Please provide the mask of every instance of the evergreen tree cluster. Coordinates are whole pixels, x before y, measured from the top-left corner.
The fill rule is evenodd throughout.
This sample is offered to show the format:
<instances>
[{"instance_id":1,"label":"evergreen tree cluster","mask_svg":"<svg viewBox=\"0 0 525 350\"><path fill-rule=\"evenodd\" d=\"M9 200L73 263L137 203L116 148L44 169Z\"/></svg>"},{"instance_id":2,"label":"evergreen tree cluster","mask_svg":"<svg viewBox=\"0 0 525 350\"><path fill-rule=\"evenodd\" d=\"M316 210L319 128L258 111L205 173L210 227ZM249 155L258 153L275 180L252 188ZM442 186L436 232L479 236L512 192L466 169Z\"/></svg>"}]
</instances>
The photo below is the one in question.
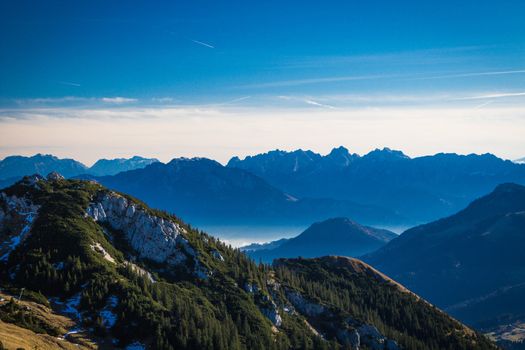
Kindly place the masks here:
<instances>
[{"instance_id":1,"label":"evergreen tree cluster","mask_svg":"<svg viewBox=\"0 0 525 350\"><path fill-rule=\"evenodd\" d=\"M277 278L289 289L300 291L307 299L318 302L331 310L332 315L337 315L339 320L344 320L349 317L355 320L376 326L380 332L388 338L396 340L405 349L495 349L495 345L482 335L475 333L430 304L370 269L365 272L356 270L351 266L344 263L350 259L335 257L325 257L314 259L284 259L277 261L275 269ZM316 320L321 326L328 320ZM335 322L331 318L330 323Z\"/></svg>"}]
</instances>

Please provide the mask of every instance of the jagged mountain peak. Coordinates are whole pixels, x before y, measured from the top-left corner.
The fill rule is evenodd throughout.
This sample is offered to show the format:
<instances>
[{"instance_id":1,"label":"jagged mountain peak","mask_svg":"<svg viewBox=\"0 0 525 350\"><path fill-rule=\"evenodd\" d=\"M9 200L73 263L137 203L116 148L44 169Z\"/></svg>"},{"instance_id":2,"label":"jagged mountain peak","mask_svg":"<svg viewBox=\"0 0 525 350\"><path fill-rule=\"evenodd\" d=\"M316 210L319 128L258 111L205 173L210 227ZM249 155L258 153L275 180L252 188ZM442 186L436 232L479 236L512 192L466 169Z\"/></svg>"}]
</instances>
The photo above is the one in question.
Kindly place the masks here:
<instances>
[{"instance_id":1,"label":"jagged mountain peak","mask_svg":"<svg viewBox=\"0 0 525 350\"><path fill-rule=\"evenodd\" d=\"M55 171L51 172L46 176L46 178L47 180L52 181L62 180L65 179L61 174Z\"/></svg>"},{"instance_id":2,"label":"jagged mountain peak","mask_svg":"<svg viewBox=\"0 0 525 350\"><path fill-rule=\"evenodd\" d=\"M135 155L134 157L128 158L100 159L89 169L89 173L95 175L113 175L123 171L127 171L132 170L143 168L152 164L159 162L158 159L152 158L146 158L139 156Z\"/></svg>"},{"instance_id":3,"label":"jagged mountain peak","mask_svg":"<svg viewBox=\"0 0 525 350\"><path fill-rule=\"evenodd\" d=\"M279 162L292 160L296 160L302 162L308 162L320 159L323 156L310 150L297 149L292 151L288 151L276 149L263 153L252 156L247 156L242 160L236 156L231 158L227 165L228 166L233 166L241 162L257 162L263 160L270 161L279 161Z\"/></svg>"},{"instance_id":4,"label":"jagged mountain peak","mask_svg":"<svg viewBox=\"0 0 525 350\"><path fill-rule=\"evenodd\" d=\"M523 158L515 159L513 162L517 164L525 164L525 157L521 157Z\"/></svg>"},{"instance_id":5,"label":"jagged mountain peak","mask_svg":"<svg viewBox=\"0 0 525 350\"><path fill-rule=\"evenodd\" d=\"M349 153L348 149L342 146L340 146L336 148L333 148L329 154L325 156L325 159L329 159L330 161L334 163L338 166L346 167L350 165L353 161L360 158L360 156L359 155L354 153L352 154Z\"/></svg>"},{"instance_id":6,"label":"jagged mountain peak","mask_svg":"<svg viewBox=\"0 0 525 350\"><path fill-rule=\"evenodd\" d=\"M218 167L222 167L222 165L218 162L214 160L208 158L202 157L194 157L190 158L182 157L178 157L180 158L175 158L173 159L169 162L167 164L173 167L182 166L191 166L196 164L198 165L207 166Z\"/></svg>"},{"instance_id":7,"label":"jagged mountain peak","mask_svg":"<svg viewBox=\"0 0 525 350\"><path fill-rule=\"evenodd\" d=\"M401 151L399 150L393 150L385 146L382 150L378 148L370 152L363 156L363 158L367 158L377 160L383 161L388 160L406 160L411 159Z\"/></svg>"},{"instance_id":8,"label":"jagged mountain peak","mask_svg":"<svg viewBox=\"0 0 525 350\"><path fill-rule=\"evenodd\" d=\"M100 159L89 167L73 159L66 158L62 159L50 154L45 154L39 153L32 156L10 156L0 161L0 180L4 180L6 184L12 184L24 176L37 173L43 176L51 172L57 172L67 178L88 174L97 176L112 175L120 172L143 168L151 164L159 161L154 158L146 158L138 156L134 156L130 158Z\"/></svg>"}]
</instances>

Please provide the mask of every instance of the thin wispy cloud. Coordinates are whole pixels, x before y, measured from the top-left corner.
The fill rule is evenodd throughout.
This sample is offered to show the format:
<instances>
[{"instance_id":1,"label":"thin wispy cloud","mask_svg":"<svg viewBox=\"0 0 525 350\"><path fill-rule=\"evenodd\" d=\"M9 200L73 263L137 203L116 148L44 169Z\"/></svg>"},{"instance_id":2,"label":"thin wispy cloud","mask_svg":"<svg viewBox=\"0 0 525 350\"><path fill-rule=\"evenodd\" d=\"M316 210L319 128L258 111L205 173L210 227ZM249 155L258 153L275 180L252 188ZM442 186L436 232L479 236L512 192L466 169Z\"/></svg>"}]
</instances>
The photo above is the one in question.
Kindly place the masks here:
<instances>
[{"instance_id":1,"label":"thin wispy cloud","mask_svg":"<svg viewBox=\"0 0 525 350\"><path fill-rule=\"evenodd\" d=\"M17 99L14 100L15 104L23 106L24 105L47 104L58 104L77 103L81 103L90 101L94 101L97 99L91 98L80 97L74 96L63 96L65 97L49 98L39 98Z\"/></svg>"},{"instance_id":2,"label":"thin wispy cloud","mask_svg":"<svg viewBox=\"0 0 525 350\"><path fill-rule=\"evenodd\" d=\"M77 87L81 87L81 84L73 82L63 81L59 81L58 83L63 85Z\"/></svg>"},{"instance_id":3,"label":"thin wispy cloud","mask_svg":"<svg viewBox=\"0 0 525 350\"><path fill-rule=\"evenodd\" d=\"M215 49L215 46L212 45L208 43L196 40L190 40L193 42L197 44L208 48Z\"/></svg>"},{"instance_id":4,"label":"thin wispy cloud","mask_svg":"<svg viewBox=\"0 0 525 350\"><path fill-rule=\"evenodd\" d=\"M525 70L514 70L496 71L474 72L451 74L438 75L415 78L413 79L415 80L436 79L459 78L477 77L486 76L510 75L515 74L525 74Z\"/></svg>"},{"instance_id":5,"label":"thin wispy cloud","mask_svg":"<svg viewBox=\"0 0 525 350\"><path fill-rule=\"evenodd\" d=\"M506 93L505 92L501 93L483 94L477 95L462 97L453 99L456 100L473 100L490 99L494 99L510 97L518 97L525 96L525 92L520 92Z\"/></svg>"},{"instance_id":6,"label":"thin wispy cloud","mask_svg":"<svg viewBox=\"0 0 525 350\"><path fill-rule=\"evenodd\" d=\"M492 101L494 100L491 100L484 102L474 107L474 109L480 109L494 102Z\"/></svg>"},{"instance_id":7,"label":"thin wispy cloud","mask_svg":"<svg viewBox=\"0 0 525 350\"><path fill-rule=\"evenodd\" d=\"M37 98L20 99L16 99L12 100L15 104L22 107L25 106L31 107L38 106L74 106L103 104L121 104L138 102L139 100L135 98L118 97L91 97L69 96L65 96L63 97Z\"/></svg>"},{"instance_id":8,"label":"thin wispy cloud","mask_svg":"<svg viewBox=\"0 0 525 350\"><path fill-rule=\"evenodd\" d=\"M339 76L318 78L314 78L291 80L275 81L271 82L254 84L250 84L241 86L239 87L246 88L256 88L277 87L281 87L296 86L312 84L329 83L336 82L355 81L366 80L383 79L388 78L399 77L399 75L366 75L364 76Z\"/></svg>"},{"instance_id":9,"label":"thin wispy cloud","mask_svg":"<svg viewBox=\"0 0 525 350\"><path fill-rule=\"evenodd\" d=\"M153 102L160 103L171 103L175 102L175 99L171 97L155 97L151 99Z\"/></svg>"},{"instance_id":10,"label":"thin wispy cloud","mask_svg":"<svg viewBox=\"0 0 525 350\"><path fill-rule=\"evenodd\" d=\"M100 99L102 102L107 103L119 104L136 102L139 100L133 98L117 97L104 97Z\"/></svg>"},{"instance_id":11,"label":"thin wispy cloud","mask_svg":"<svg viewBox=\"0 0 525 350\"><path fill-rule=\"evenodd\" d=\"M433 48L392 52L349 55L335 55L313 56L291 58L288 62L279 63L280 66L290 69L299 68L314 68L330 66L346 66L352 64L386 64L390 65L395 64L399 64L406 65L407 63L419 65L437 64L441 63L446 64L470 60L484 50L494 48L494 45L485 45L481 46L473 46L451 47Z\"/></svg>"}]
</instances>

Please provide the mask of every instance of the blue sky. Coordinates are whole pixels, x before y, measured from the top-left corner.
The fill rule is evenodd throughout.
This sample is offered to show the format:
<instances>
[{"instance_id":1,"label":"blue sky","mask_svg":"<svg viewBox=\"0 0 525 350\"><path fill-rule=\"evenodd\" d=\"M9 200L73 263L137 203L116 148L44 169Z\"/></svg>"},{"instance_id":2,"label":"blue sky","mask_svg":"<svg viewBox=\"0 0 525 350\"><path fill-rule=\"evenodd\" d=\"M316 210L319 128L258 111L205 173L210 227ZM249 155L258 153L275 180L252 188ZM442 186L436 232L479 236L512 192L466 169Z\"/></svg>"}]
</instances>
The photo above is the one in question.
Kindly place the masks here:
<instances>
[{"instance_id":1,"label":"blue sky","mask_svg":"<svg viewBox=\"0 0 525 350\"><path fill-rule=\"evenodd\" d=\"M492 110L491 119L501 114L513 119L514 127L502 130L514 143L496 142L487 146L503 156L525 155L525 145L519 142L525 96L525 2L521 1L244 1L4 1L0 1L0 133L9 131L14 121L46 117L66 119L88 108L96 109L97 116L103 112L107 128L118 128L110 120L130 114L166 115L168 109L186 122L207 113L231 116L240 114L265 118L264 111L274 116L279 110L283 117L305 113L341 113L348 110L350 119L356 110L383 109L383 118L392 118L417 109L426 117L439 109L452 110ZM285 139L274 139L275 145L229 146L220 154L214 153L221 141L202 149L197 145L173 149L171 154L196 153L223 159L227 152L242 154L268 147L292 148L309 142L288 143ZM44 139L25 148L2 140L0 154L26 153L45 148L64 155L75 143L52 144ZM420 148L424 140L414 139L414 146L387 139L414 154L430 152L440 147ZM454 145L459 152L480 152L488 149L466 143ZM332 145L325 136L311 146L322 151ZM384 145L378 139L366 144L352 145L363 150ZM105 150L119 156L128 146L123 143ZM153 153L165 145L149 149ZM82 155L89 162L94 156ZM472 121L469 130L479 123ZM251 132L240 128L239 133Z\"/></svg>"},{"instance_id":2,"label":"blue sky","mask_svg":"<svg viewBox=\"0 0 525 350\"><path fill-rule=\"evenodd\" d=\"M521 1L267 1L177 1L155 2L103 1L2 1L0 28L3 38L0 42L1 98L35 98L73 96L85 97L124 96L137 99L168 98L183 102L212 101L217 98L267 94L321 94L350 92L407 91L478 90L487 89L508 90L523 89L524 74L515 74L419 80L411 78L481 72L525 70L525 3ZM333 81L300 84L300 80L325 78ZM363 78L355 80L336 80L345 77ZM283 81L291 84L278 85Z\"/></svg>"}]
</instances>

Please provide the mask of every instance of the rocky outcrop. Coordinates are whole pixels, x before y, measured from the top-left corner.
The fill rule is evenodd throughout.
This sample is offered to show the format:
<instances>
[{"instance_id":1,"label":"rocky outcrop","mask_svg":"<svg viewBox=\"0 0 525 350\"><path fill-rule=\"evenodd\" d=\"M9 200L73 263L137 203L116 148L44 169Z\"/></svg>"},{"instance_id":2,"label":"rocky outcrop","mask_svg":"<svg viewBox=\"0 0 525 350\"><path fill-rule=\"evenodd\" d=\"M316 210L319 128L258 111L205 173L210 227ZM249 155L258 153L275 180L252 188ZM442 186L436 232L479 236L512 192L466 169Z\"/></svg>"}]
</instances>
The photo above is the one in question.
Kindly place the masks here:
<instances>
[{"instance_id":1,"label":"rocky outcrop","mask_svg":"<svg viewBox=\"0 0 525 350\"><path fill-rule=\"evenodd\" d=\"M300 293L293 291L286 291L286 296L288 300L289 300L296 310L298 310L300 313L309 317L315 317L326 312L327 308L322 305L306 300Z\"/></svg>"},{"instance_id":2,"label":"rocky outcrop","mask_svg":"<svg viewBox=\"0 0 525 350\"><path fill-rule=\"evenodd\" d=\"M220 261L224 261L224 257L222 256L218 250L212 250L212 252L211 253L214 258L220 260Z\"/></svg>"},{"instance_id":3,"label":"rocky outcrop","mask_svg":"<svg viewBox=\"0 0 525 350\"><path fill-rule=\"evenodd\" d=\"M0 207L0 231L2 231L3 227L3 225L6 213L4 211L2 207Z\"/></svg>"},{"instance_id":4,"label":"rocky outcrop","mask_svg":"<svg viewBox=\"0 0 525 350\"><path fill-rule=\"evenodd\" d=\"M361 344L366 345L368 349L377 350L385 350L383 349L391 350L395 350L399 349L398 345L394 340L388 339L380 333L378 329L372 325L364 324L357 328L360 339Z\"/></svg>"},{"instance_id":5,"label":"rocky outcrop","mask_svg":"<svg viewBox=\"0 0 525 350\"><path fill-rule=\"evenodd\" d=\"M361 342L361 338L360 335L356 329L339 329L336 335L338 340L343 344L350 347L352 349L360 349Z\"/></svg>"},{"instance_id":6,"label":"rocky outcrop","mask_svg":"<svg viewBox=\"0 0 525 350\"><path fill-rule=\"evenodd\" d=\"M280 315L276 304L272 301L270 301L270 305L266 307L261 308L261 313L271 321L274 326L279 327L282 325L282 319Z\"/></svg>"},{"instance_id":7,"label":"rocky outcrop","mask_svg":"<svg viewBox=\"0 0 525 350\"><path fill-rule=\"evenodd\" d=\"M30 233L32 225L38 214L39 206L35 204L29 199L24 197L20 198L15 195L9 196L3 191L0 195L0 245L0 261L7 261L12 251L16 249Z\"/></svg>"},{"instance_id":8,"label":"rocky outcrop","mask_svg":"<svg viewBox=\"0 0 525 350\"><path fill-rule=\"evenodd\" d=\"M246 292L251 294L256 293L260 290L259 289L256 283L250 283L246 282L243 287L243 288Z\"/></svg>"},{"instance_id":9,"label":"rocky outcrop","mask_svg":"<svg viewBox=\"0 0 525 350\"><path fill-rule=\"evenodd\" d=\"M124 265L127 266L129 266L133 272L142 277L146 277L151 283L155 283L156 282L151 273L148 271L140 267L132 262L128 261L124 261Z\"/></svg>"},{"instance_id":10,"label":"rocky outcrop","mask_svg":"<svg viewBox=\"0 0 525 350\"><path fill-rule=\"evenodd\" d=\"M332 328L336 328L336 336L339 341L352 349L359 350L364 346L368 349L377 350L398 350L399 348L396 342L383 336L375 326L360 322L351 318L347 318L344 323L345 326L338 324L334 324ZM320 317L326 317L331 318L332 314L329 308L325 306L306 299L298 291L286 290L286 297L296 310L306 317L310 321Z\"/></svg>"},{"instance_id":11,"label":"rocky outcrop","mask_svg":"<svg viewBox=\"0 0 525 350\"><path fill-rule=\"evenodd\" d=\"M91 244L91 248L96 252L100 254L104 257L104 259L114 264L116 263L115 259L105 250L99 242L98 242Z\"/></svg>"},{"instance_id":12,"label":"rocky outcrop","mask_svg":"<svg viewBox=\"0 0 525 350\"><path fill-rule=\"evenodd\" d=\"M55 181L62 180L65 178L61 174L55 171L54 171L50 173L46 176L46 179L49 181Z\"/></svg>"},{"instance_id":13,"label":"rocky outcrop","mask_svg":"<svg viewBox=\"0 0 525 350\"><path fill-rule=\"evenodd\" d=\"M37 174L33 174L35 175L25 176L23 177L22 182L23 185L34 187L38 187L38 182L44 180L44 179L41 175Z\"/></svg>"},{"instance_id":14,"label":"rocky outcrop","mask_svg":"<svg viewBox=\"0 0 525 350\"><path fill-rule=\"evenodd\" d=\"M193 264L185 264L193 266L193 274L202 279L206 279L210 273L204 269L198 259L196 251L182 234L186 230L176 223L151 214L136 204L124 197L113 192L105 192L97 197L87 208L86 215L92 218L97 222L106 223L114 229L121 231L139 257L149 259L161 263L166 263L179 266L189 259L193 259Z\"/></svg>"}]
</instances>

